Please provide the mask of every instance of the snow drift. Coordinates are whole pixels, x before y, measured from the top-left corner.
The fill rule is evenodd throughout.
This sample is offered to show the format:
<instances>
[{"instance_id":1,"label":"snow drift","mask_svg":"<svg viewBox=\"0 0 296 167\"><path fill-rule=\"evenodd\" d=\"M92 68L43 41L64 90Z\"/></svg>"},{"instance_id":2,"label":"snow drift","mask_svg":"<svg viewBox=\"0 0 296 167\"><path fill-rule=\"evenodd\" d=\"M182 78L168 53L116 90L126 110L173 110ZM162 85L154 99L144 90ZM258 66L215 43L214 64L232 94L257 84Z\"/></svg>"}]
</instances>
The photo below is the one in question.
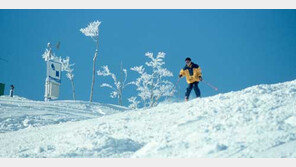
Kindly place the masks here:
<instances>
[{"instance_id":1,"label":"snow drift","mask_svg":"<svg viewBox=\"0 0 296 167\"><path fill-rule=\"evenodd\" d=\"M77 101L38 102L20 98L0 97L0 157L155 157L159 158L168 157L251 157L296 157L296 80L288 82L270 85L258 85L235 92L231 92L210 97L192 100L188 102L161 104L156 107L148 109L130 110L113 105L107 105Z\"/></svg>"}]
</instances>

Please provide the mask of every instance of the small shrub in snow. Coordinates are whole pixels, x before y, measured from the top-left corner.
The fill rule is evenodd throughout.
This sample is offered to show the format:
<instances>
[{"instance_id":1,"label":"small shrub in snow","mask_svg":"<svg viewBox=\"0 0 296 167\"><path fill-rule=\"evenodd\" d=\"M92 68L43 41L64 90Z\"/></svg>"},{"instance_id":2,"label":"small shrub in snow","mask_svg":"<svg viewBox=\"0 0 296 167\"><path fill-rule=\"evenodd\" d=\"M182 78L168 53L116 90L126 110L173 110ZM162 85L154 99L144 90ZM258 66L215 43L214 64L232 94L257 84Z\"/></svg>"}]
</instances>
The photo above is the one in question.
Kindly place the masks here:
<instances>
[{"instance_id":1,"label":"small shrub in snow","mask_svg":"<svg viewBox=\"0 0 296 167\"><path fill-rule=\"evenodd\" d=\"M159 52L154 58L153 53L148 52L144 55L150 59L150 61L145 63L146 66L151 69L151 70L150 74L143 66L136 66L131 68L131 70L137 72L140 76L136 79L137 80L130 83L134 85L137 87L138 95L139 96L144 107L151 107L157 105L159 100L163 97L165 97L172 96L175 91L173 83L166 79L167 77L171 77L173 76L172 72L163 67L164 63L165 53L163 52Z\"/></svg>"},{"instance_id":2,"label":"small shrub in snow","mask_svg":"<svg viewBox=\"0 0 296 167\"><path fill-rule=\"evenodd\" d=\"M133 97L135 96L128 98L128 100L131 104L130 103L129 108L133 109L137 109L138 108L138 104L141 102L137 100L137 97Z\"/></svg>"},{"instance_id":3,"label":"small shrub in snow","mask_svg":"<svg viewBox=\"0 0 296 167\"><path fill-rule=\"evenodd\" d=\"M118 104L121 105L122 105L122 97L123 89L129 84L126 84L127 76L127 70L122 68L122 64L121 67L121 76L119 80L117 78L115 74L110 72L110 71L107 65L106 66L102 66L102 70L97 71L97 74L100 76L111 77L113 81L113 86L109 85L111 84L105 83L101 84L101 87L106 87L112 89L112 91L110 95L111 98L117 98L118 100Z\"/></svg>"},{"instance_id":4,"label":"small shrub in snow","mask_svg":"<svg viewBox=\"0 0 296 167\"><path fill-rule=\"evenodd\" d=\"M62 59L62 71L66 71L67 73L66 75L69 80L71 81L72 91L73 100L75 100L75 92L74 81L74 77L73 70L75 70L71 67L75 65L74 64L70 64L70 58L68 57L65 58L67 59Z\"/></svg>"}]
</instances>

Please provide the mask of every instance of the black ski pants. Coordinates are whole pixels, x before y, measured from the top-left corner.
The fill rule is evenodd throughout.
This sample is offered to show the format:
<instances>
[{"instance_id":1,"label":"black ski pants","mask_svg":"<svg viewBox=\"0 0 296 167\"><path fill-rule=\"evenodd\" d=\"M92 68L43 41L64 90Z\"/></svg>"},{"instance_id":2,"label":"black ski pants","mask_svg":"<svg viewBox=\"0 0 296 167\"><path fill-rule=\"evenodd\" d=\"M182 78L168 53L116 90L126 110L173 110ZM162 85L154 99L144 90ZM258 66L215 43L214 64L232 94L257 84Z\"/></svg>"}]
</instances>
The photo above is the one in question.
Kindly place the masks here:
<instances>
[{"instance_id":1,"label":"black ski pants","mask_svg":"<svg viewBox=\"0 0 296 167\"><path fill-rule=\"evenodd\" d=\"M198 86L198 83L200 82L194 82L189 84L188 85L188 86L186 90L185 97L187 99L189 99L190 94L192 90L192 87L194 89L196 96L196 97L200 97L201 95L200 90Z\"/></svg>"}]
</instances>

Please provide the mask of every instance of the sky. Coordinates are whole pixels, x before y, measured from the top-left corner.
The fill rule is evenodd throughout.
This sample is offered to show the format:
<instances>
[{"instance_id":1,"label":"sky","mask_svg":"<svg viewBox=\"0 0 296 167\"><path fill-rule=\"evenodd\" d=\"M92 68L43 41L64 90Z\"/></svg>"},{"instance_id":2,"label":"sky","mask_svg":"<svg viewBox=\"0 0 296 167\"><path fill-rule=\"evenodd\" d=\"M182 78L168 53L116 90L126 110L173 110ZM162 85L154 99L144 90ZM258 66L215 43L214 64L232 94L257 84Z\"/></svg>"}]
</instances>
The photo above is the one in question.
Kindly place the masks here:
<instances>
[{"instance_id":1,"label":"sky","mask_svg":"<svg viewBox=\"0 0 296 167\"><path fill-rule=\"evenodd\" d=\"M35 100L44 100L44 86L46 75L46 64L42 58L48 42L54 44L61 41L60 49L55 52L58 56L64 57L69 56L71 61L74 65L74 80L77 100L89 100L92 71L92 60L95 50L95 44L92 39L83 35L79 30L85 27L92 21L100 20L99 53L95 70L99 70L102 65L108 65L112 73L119 73L121 61L124 68L129 69L134 66L143 65L148 59L144 56L146 52L166 52L165 67L173 73L174 77L168 78L171 82L176 83L180 69L184 67L186 57L190 57L194 63L199 64L202 70L204 80L219 88L219 91L215 91L203 83L198 83L203 97L211 96L217 94L240 90L247 87L259 84L269 84L288 81L296 79L296 10L0 10L0 82L5 84L5 94L9 94L9 85L14 83L16 95ZM100 88L102 82L112 83L110 78L96 76L93 101L97 102L117 104L117 100L109 97L111 91L107 88ZM71 84L63 72L59 100L72 100L72 93ZM187 86L186 79L182 78L177 88L176 99L184 100L184 93ZM127 98L136 95L135 86L129 86L123 91L124 105L128 105ZM135 72L128 70L128 81L133 81L138 76ZM194 98L193 91L190 98Z\"/></svg>"}]
</instances>

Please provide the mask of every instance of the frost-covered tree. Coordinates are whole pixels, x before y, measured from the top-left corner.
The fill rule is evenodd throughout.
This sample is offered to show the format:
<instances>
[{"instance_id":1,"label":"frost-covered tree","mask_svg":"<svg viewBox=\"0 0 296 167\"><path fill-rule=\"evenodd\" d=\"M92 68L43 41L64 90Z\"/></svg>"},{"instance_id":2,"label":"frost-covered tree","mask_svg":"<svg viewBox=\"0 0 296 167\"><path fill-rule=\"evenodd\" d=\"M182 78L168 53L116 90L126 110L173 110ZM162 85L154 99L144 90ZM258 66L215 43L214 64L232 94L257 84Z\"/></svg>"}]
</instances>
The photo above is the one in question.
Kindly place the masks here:
<instances>
[{"instance_id":1,"label":"frost-covered tree","mask_svg":"<svg viewBox=\"0 0 296 167\"><path fill-rule=\"evenodd\" d=\"M130 103L129 108L133 109L137 109L140 102L140 101L137 100L137 97L133 97L135 96L128 98L128 100Z\"/></svg>"},{"instance_id":2,"label":"frost-covered tree","mask_svg":"<svg viewBox=\"0 0 296 167\"><path fill-rule=\"evenodd\" d=\"M66 71L67 73L66 75L69 80L71 81L72 91L73 100L77 99L75 97L74 77L74 74L73 73L74 69L71 67L75 65L74 64L70 64L70 58L68 57L65 58L67 59L62 59L62 71Z\"/></svg>"},{"instance_id":3,"label":"frost-covered tree","mask_svg":"<svg viewBox=\"0 0 296 167\"><path fill-rule=\"evenodd\" d=\"M152 53L148 52L144 55L150 59L150 61L145 63L146 66L152 70L150 70L150 74L143 66L136 66L131 68L131 70L137 72L140 76L136 79L137 80L130 83L134 85L137 87L138 93L139 91L138 96L140 97L144 107L151 107L157 105L160 98L165 97L172 96L175 91L173 83L166 79L167 77L171 77L174 75L170 71L163 67L164 63L165 53L163 52L159 52L155 58Z\"/></svg>"},{"instance_id":4,"label":"frost-covered tree","mask_svg":"<svg viewBox=\"0 0 296 167\"><path fill-rule=\"evenodd\" d=\"M47 47L45 51L42 56L42 58L46 61L52 60L56 62L61 62L62 58L55 55L55 54L52 50L50 42L49 44L48 42Z\"/></svg>"},{"instance_id":5,"label":"frost-covered tree","mask_svg":"<svg viewBox=\"0 0 296 167\"><path fill-rule=\"evenodd\" d=\"M92 102L93 95L93 91L95 80L95 62L97 58L98 54L99 40L99 25L102 23L99 21L93 21L95 22L91 22L86 28L81 28L80 31L86 36L88 36L92 38L96 43L96 49L95 54L93 58L93 68L92 79L90 95L90 102Z\"/></svg>"},{"instance_id":6,"label":"frost-covered tree","mask_svg":"<svg viewBox=\"0 0 296 167\"><path fill-rule=\"evenodd\" d=\"M102 66L102 70L97 71L97 74L100 76L111 77L113 81L113 85L106 83L101 84L101 87L106 87L111 89L113 91L110 93L110 97L113 98L117 98L118 100L118 104L121 105L122 105L122 96L123 90L129 83L126 84L127 76L127 70L122 68L122 63L121 66L121 70L120 68L121 74L120 79L117 79L116 75L113 73L111 73L107 65L106 66Z\"/></svg>"}]
</instances>

